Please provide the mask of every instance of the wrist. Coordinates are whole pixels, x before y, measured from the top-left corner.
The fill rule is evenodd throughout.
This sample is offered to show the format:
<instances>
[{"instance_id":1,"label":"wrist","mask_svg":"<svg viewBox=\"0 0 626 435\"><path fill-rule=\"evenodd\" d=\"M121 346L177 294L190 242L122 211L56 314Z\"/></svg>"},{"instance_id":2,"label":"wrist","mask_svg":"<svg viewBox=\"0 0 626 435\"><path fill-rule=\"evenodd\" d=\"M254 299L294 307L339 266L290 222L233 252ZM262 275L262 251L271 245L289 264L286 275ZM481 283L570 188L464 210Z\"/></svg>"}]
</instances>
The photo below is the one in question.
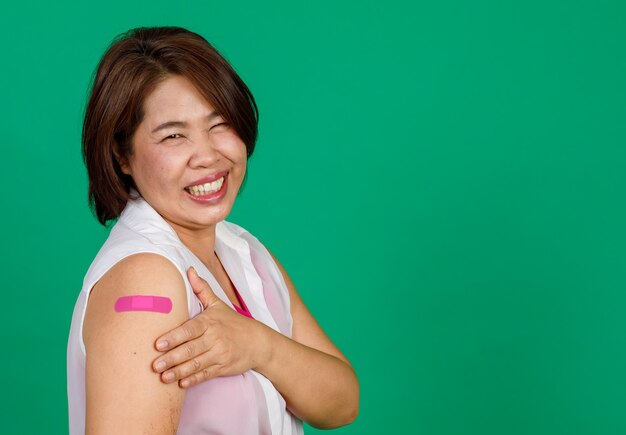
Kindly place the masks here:
<instances>
[{"instance_id":1,"label":"wrist","mask_svg":"<svg viewBox=\"0 0 626 435\"><path fill-rule=\"evenodd\" d=\"M254 343L253 347L255 350L253 355L252 366L251 368L256 371L262 373L265 367L267 367L272 359L273 355L273 344L276 332L271 328L261 322L255 320L256 327L251 335Z\"/></svg>"}]
</instances>

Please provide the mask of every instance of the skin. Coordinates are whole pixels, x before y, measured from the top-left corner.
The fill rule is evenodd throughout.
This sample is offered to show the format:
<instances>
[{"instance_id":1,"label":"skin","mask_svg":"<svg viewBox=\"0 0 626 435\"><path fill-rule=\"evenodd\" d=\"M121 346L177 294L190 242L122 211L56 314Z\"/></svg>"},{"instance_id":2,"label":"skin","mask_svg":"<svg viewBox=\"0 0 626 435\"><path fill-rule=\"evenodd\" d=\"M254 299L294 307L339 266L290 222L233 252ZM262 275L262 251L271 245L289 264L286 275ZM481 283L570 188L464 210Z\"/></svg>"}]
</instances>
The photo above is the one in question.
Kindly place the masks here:
<instances>
[{"instance_id":1,"label":"skin","mask_svg":"<svg viewBox=\"0 0 626 435\"><path fill-rule=\"evenodd\" d=\"M175 433L186 387L220 376L235 375L253 369L265 375L284 397L290 410L307 423L320 428L336 427L352 422L358 413L359 387L353 367L326 335L304 304L283 267L276 261L289 288L293 321L293 338L288 338L259 322L241 315L213 294L208 284L190 270L187 277L206 309L200 314L187 322L185 288L180 274L168 260L155 254L137 254L120 261L94 286L89 298L97 302L88 304L83 331L87 355L86 379L87 389L87 434L108 433ZM132 177L141 195L174 229L183 243L202 261L216 278L233 304L239 305L227 275L214 251L216 224L228 216L244 177L247 162L245 144L220 116L211 116L215 111L186 78L170 75L144 101L145 116L133 137L133 154L126 160L120 159L122 170ZM215 204L200 204L190 199L184 188L199 178L227 170L228 185L225 197ZM112 308L117 297L144 294L170 297L174 308L170 314L139 312L115 313ZM184 125L153 132L158 125L171 120L184 121Z\"/></svg>"},{"instance_id":2,"label":"skin","mask_svg":"<svg viewBox=\"0 0 626 435\"><path fill-rule=\"evenodd\" d=\"M170 328L187 319L185 289L182 277L169 260L154 254L139 254L126 258L118 263L105 274L92 290L83 325L83 337L86 349L86 434L174 434L177 428L184 392L174 384L165 386L150 372L149 359L156 357L160 354L152 345L152 336ZM116 313L112 308L119 297L135 294L152 295L169 297L173 304L172 312L167 315L148 312L136 312Z\"/></svg>"}]
</instances>

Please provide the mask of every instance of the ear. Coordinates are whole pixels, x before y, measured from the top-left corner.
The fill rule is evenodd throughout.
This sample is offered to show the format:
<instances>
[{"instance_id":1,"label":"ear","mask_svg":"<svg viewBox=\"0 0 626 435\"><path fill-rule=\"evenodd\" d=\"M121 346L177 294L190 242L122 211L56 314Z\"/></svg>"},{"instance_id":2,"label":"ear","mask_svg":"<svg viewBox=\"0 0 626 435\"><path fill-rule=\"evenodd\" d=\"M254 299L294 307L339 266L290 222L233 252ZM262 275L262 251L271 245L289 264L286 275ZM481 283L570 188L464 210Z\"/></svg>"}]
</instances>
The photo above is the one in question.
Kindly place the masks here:
<instances>
[{"instance_id":1,"label":"ear","mask_svg":"<svg viewBox=\"0 0 626 435\"><path fill-rule=\"evenodd\" d=\"M119 151L119 149L117 145L115 145L113 150L114 156L114 157L123 173L130 176L132 175L131 172L130 166L128 162L127 158L123 157Z\"/></svg>"},{"instance_id":2,"label":"ear","mask_svg":"<svg viewBox=\"0 0 626 435\"><path fill-rule=\"evenodd\" d=\"M130 171L130 166L125 162L123 163L118 161L118 162L123 173L127 175L132 176L131 169Z\"/></svg>"}]
</instances>

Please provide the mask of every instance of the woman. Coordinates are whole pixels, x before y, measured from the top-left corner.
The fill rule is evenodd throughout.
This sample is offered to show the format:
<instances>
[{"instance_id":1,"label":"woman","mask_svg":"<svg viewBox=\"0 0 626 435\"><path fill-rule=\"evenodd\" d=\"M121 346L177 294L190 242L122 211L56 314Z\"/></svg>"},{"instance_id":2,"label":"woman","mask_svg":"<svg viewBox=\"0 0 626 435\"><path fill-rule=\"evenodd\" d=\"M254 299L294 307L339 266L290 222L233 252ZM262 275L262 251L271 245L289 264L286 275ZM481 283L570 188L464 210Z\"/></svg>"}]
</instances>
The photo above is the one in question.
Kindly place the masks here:
<instances>
[{"instance_id":1,"label":"woman","mask_svg":"<svg viewBox=\"0 0 626 435\"><path fill-rule=\"evenodd\" d=\"M358 413L359 385L349 361L327 337L307 309L282 266L256 238L242 228L226 221L246 173L246 163L254 149L257 133L256 103L247 87L214 48L199 35L177 27L133 29L112 43L98 66L86 112L83 133L83 151L89 177L89 198L102 225L119 218L87 273L74 311L68 346L68 394L71 433L110 434L206 434L302 433L301 420L322 429L351 423Z\"/></svg>"}]
</instances>

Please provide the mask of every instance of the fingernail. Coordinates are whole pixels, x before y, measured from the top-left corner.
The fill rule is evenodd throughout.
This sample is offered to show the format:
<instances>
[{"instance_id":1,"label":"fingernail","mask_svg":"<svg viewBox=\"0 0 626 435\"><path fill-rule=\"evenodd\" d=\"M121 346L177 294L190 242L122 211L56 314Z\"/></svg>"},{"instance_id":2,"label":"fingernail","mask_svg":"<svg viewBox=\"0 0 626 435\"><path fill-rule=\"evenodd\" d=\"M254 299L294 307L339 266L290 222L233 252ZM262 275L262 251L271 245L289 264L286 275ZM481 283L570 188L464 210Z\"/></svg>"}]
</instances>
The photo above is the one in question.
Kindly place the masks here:
<instances>
[{"instance_id":1,"label":"fingernail","mask_svg":"<svg viewBox=\"0 0 626 435\"><path fill-rule=\"evenodd\" d=\"M164 372L163 379L166 381L172 381L174 378L174 373L172 372L166 372L165 374Z\"/></svg>"},{"instance_id":2,"label":"fingernail","mask_svg":"<svg viewBox=\"0 0 626 435\"><path fill-rule=\"evenodd\" d=\"M155 367L158 372L159 372L165 369L166 365L167 364L163 361L159 361L156 365Z\"/></svg>"},{"instance_id":3,"label":"fingernail","mask_svg":"<svg viewBox=\"0 0 626 435\"><path fill-rule=\"evenodd\" d=\"M194 267L192 265L190 268L191 273L195 276L198 276L196 271Z\"/></svg>"},{"instance_id":4,"label":"fingernail","mask_svg":"<svg viewBox=\"0 0 626 435\"><path fill-rule=\"evenodd\" d=\"M165 340L159 340L156 344L157 349L159 350L163 350L167 348L168 346L168 342Z\"/></svg>"},{"instance_id":5,"label":"fingernail","mask_svg":"<svg viewBox=\"0 0 626 435\"><path fill-rule=\"evenodd\" d=\"M180 384L181 387L185 388L189 386L190 382L188 379L185 379L181 381Z\"/></svg>"}]
</instances>

